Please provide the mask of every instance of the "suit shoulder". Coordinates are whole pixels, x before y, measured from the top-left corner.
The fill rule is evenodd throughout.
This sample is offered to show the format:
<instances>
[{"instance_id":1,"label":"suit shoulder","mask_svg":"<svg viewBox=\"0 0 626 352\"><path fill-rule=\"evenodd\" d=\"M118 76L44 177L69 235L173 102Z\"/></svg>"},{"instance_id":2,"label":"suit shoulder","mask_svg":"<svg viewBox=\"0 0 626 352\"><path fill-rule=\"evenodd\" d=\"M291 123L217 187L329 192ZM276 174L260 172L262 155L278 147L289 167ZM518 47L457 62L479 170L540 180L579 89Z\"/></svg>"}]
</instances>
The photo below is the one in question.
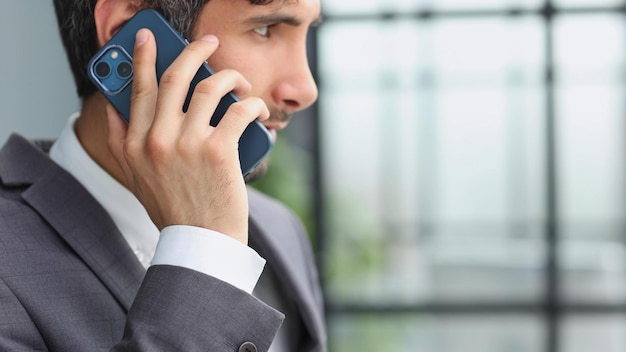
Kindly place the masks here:
<instances>
[{"instance_id":1,"label":"suit shoulder","mask_svg":"<svg viewBox=\"0 0 626 352\"><path fill-rule=\"evenodd\" d=\"M264 214L276 216L280 215L287 216L294 218L298 218L297 217L294 212L284 204L278 200L251 187L248 187L248 195L250 210L254 212L258 212Z\"/></svg>"}]
</instances>

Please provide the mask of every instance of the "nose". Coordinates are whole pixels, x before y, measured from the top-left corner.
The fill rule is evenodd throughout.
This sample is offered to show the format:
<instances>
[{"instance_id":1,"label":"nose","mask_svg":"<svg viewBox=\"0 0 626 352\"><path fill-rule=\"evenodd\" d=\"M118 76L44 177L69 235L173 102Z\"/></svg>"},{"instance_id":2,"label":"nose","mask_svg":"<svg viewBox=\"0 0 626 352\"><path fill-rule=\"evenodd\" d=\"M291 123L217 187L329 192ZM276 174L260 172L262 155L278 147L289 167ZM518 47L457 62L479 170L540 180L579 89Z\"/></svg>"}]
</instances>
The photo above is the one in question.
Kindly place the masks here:
<instances>
[{"instance_id":1,"label":"nose","mask_svg":"<svg viewBox=\"0 0 626 352\"><path fill-rule=\"evenodd\" d=\"M315 102L318 96L318 89L310 68L306 52L306 48L302 48L295 57L293 54L287 57L285 64L280 66L280 70L279 79L276 83L272 91L272 97L278 106L283 109L290 112L295 112L307 108Z\"/></svg>"}]
</instances>

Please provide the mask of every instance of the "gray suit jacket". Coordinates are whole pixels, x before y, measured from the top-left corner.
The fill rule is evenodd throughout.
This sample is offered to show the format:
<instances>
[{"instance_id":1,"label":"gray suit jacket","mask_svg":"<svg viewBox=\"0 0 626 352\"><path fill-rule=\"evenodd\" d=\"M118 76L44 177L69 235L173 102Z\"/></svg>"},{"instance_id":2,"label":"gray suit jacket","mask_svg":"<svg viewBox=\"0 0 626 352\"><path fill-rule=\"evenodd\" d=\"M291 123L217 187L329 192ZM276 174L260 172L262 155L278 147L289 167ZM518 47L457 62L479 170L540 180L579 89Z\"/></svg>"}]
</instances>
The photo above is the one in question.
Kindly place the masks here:
<instances>
[{"instance_id":1,"label":"gray suit jacket","mask_svg":"<svg viewBox=\"0 0 626 352\"><path fill-rule=\"evenodd\" d=\"M21 137L13 135L0 152L0 351L242 351L267 350L283 319L282 314L248 294L215 278L188 269L171 266L153 266L145 271L106 212L76 180L50 160L44 151ZM304 330L299 351L326 351L321 292L311 250L305 232L297 219L277 202L250 189L250 242L276 273L285 294L293 300Z\"/></svg>"}]
</instances>

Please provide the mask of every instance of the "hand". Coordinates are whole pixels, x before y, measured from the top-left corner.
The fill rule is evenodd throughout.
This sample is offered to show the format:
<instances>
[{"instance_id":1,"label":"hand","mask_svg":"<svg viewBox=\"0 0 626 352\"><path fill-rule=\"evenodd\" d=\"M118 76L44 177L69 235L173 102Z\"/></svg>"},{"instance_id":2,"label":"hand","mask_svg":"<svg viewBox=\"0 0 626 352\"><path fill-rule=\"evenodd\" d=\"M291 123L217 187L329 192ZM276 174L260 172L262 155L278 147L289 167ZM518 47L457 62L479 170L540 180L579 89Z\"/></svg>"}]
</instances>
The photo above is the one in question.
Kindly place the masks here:
<instances>
[{"instance_id":1,"label":"hand","mask_svg":"<svg viewBox=\"0 0 626 352\"><path fill-rule=\"evenodd\" d=\"M113 107L107 106L109 129L109 149L121 168L125 179L125 186L131 190L144 206L152 220L160 230L167 226L177 224L203 227L226 234L246 244L248 235L248 208L247 195L238 157L238 140L248 124L257 118L263 120L269 118L269 110L260 98L250 97L232 105L216 127L211 127L209 121L221 98L231 90L244 96L250 89L250 84L237 71L227 70L218 72L197 85L186 113L181 111L190 83L198 68L218 48L218 40L213 36L207 36L190 44L163 74L158 86L155 72L156 46L152 32L143 28L137 34L133 63L134 72L129 125L125 124Z\"/></svg>"}]
</instances>

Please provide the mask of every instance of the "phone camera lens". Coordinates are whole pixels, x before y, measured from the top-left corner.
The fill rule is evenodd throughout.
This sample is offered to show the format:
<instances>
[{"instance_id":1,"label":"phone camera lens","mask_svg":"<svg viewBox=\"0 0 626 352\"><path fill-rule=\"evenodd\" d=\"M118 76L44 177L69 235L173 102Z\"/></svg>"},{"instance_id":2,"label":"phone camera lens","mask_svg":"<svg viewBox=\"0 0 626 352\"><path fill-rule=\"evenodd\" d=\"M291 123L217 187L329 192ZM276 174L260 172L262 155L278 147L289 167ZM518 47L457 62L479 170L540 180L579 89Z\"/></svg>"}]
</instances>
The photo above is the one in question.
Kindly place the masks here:
<instances>
[{"instance_id":1,"label":"phone camera lens","mask_svg":"<svg viewBox=\"0 0 626 352\"><path fill-rule=\"evenodd\" d=\"M126 61L120 63L117 67L117 73L119 77L124 79L129 77L131 75L132 71L132 67L130 63Z\"/></svg>"},{"instance_id":2,"label":"phone camera lens","mask_svg":"<svg viewBox=\"0 0 626 352\"><path fill-rule=\"evenodd\" d=\"M107 62L101 61L96 65L95 70L97 76L101 78L106 78L110 73L110 66Z\"/></svg>"}]
</instances>

